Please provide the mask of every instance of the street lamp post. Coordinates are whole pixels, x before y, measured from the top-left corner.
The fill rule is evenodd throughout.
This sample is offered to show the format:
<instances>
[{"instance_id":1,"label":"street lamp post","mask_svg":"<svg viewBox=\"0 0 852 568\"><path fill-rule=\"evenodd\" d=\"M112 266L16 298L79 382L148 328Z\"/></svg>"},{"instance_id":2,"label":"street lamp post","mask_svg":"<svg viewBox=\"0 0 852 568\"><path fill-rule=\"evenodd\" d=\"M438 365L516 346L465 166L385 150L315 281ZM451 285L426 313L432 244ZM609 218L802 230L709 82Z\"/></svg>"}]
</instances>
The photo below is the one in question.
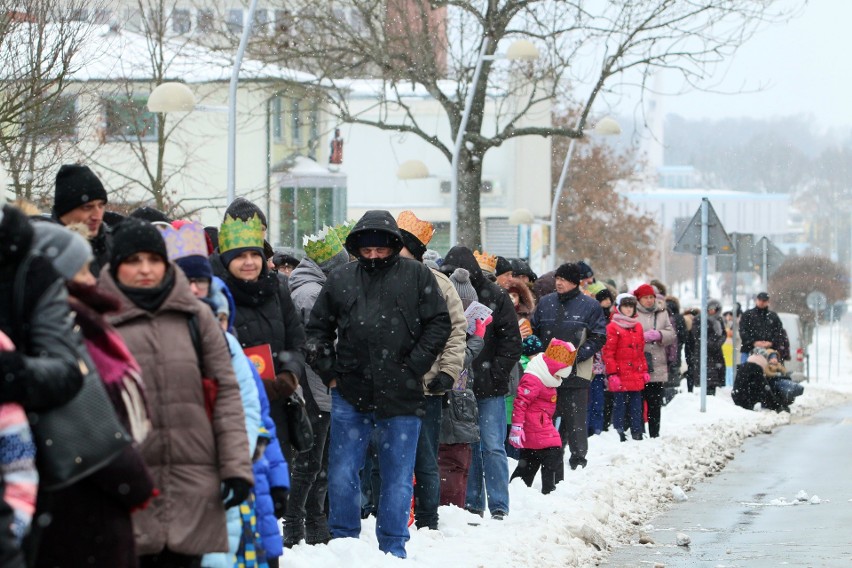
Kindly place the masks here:
<instances>
[{"instance_id":1,"label":"street lamp post","mask_svg":"<svg viewBox=\"0 0 852 568\"><path fill-rule=\"evenodd\" d=\"M258 0L251 0L247 17L247 21L244 25L238 49L236 54L229 85L228 126L227 199L228 205L235 199L236 132L236 107L237 89L241 64L254 23L254 15Z\"/></svg>"},{"instance_id":2,"label":"street lamp post","mask_svg":"<svg viewBox=\"0 0 852 568\"><path fill-rule=\"evenodd\" d=\"M577 138L570 138L569 145L551 205L550 226L550 239L549 252L551 259L550 264L552 269L557 268L556 240L557 226L557 216L559 204L567 178L569 169ZM593 130L596 134L605 136L621 134L621 129L617 122L611 118L605 117L596 124ZM575 126L575 131L579 129L582 118L582 115L578 120Z\"/></svg>"},{"instance_id":3,"label":"street lamp post","mask_svg":"<svg viewBox=\"0 0 852 568\"><path fill-rule=\"evenodd\" d=\"M228 113L227 185L227 203L230 204L235 199L236 131L236 108L237 90L241 65L253 27L257 0L251 0L238 48L232 68L229 86ZM202 107L195 104L195 98L191 90L184 83L168 82L157 86L149 96L147 105L150 112L186 112L194 110L221 110L214 107Z\"/></svg>"}]
</instances>

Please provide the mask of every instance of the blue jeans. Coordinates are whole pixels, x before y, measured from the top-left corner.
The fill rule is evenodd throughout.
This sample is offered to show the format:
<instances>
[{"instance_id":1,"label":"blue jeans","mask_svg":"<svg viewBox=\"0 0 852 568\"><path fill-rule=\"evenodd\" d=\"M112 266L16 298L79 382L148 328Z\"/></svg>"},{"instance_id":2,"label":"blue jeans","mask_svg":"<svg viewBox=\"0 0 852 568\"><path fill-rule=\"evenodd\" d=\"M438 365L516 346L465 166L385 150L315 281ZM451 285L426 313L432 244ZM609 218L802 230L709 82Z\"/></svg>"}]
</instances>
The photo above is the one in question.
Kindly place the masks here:
<instances>
[{"instance_id":1,"label":"blue jeans","mask_svg":"<svg viewBox=\"0 0 852 568\"><path fill-rule=\"evenodd\" d=\"M594 376L590 386L588 406L587 427L589 435L598 435L603 431L604 425L604 410L606 383L606 376L598 374Z\"/></svg>"},{"instance_id":2,"label":"blue jeans","mask_svg":"<svg viewBox=\"0 0 852 568\"><path fill-rule=\"evenodd\" d=\"M492 514L499 512L506 514L509 512L509 494L508 490L509 480L508 461L504 446L506 434L506 417L505 400L503 396L484 398L477 401L479 414L480 440L479 444L472 444L473 454L469 474L465 505L468 510L485 511L485 495L487 494L488 508Z\"/></svg>"},{"instance_id":3,"label":"blue jeans","mask_svg":"<svg viewBox=\"0 0 852 568\"><path fill-rule=\"evenodd\" d=\"M438 466L438 451L442 417L442 410L443 396L426 396L425 416L423 417L417 446L415 466L415 475L416 483L414 488L415 504L415 521L418 528L426 527L437 530L438 520L438 508L440 501L440 476Z\"/></svg>"},{"instance_id":4,"label":"blue jeans","mask_svg":"<svg viewBox=\"0 0 852 568\"><path fill-rule=\"evenodd\" d=\"M617 432L621 433L626 430L625 419L625 404L627 404L627 409L629 417L631 434L634 439L641 439L644 433L643 410L643 391L632 391L630 392L617 392L613 394L614 402L612 423Z\"/></svg>"},{"instance_id":5,"label":"blue jeans","mask_svg":"<svg viewBox=\"0 0 852 568\"><path fill-rule=\"evenodd\" d=\"M329 529L333 538L359 538L361 528L360 485L359 470L363 467L368 443L375 429L381 476L381 492L377 517L376 532L380 550L401 558L406 558L405 543L409 540L408 521L413 490L414 463L421 422L418 416L401 416L379 419L372 413L360 413L342 397L336 389L332 389L332 401L328 485L329 507Z\"/></svg>"}]
</instances>

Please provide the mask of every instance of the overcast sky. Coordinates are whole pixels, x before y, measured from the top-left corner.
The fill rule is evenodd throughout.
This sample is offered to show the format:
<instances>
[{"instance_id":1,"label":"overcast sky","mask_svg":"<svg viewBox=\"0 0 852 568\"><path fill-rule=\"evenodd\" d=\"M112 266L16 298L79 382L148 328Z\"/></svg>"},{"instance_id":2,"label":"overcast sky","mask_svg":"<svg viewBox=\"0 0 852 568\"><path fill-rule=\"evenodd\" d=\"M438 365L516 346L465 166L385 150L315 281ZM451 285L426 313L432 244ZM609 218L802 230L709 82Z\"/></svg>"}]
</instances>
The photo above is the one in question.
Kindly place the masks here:
<instances>
[{"instance_id":1,"label":"overcast sky","mask_svg":"<svg viewBox=\"0 0 852 568\"><path fill-rule=\"evenodd\" d=\"M676 113L688 118L754 117L763 118L809 113L821 128L852 128L852 70L849 65L849 57L852 52L852 0L810 0L797 18L789 22L766 27L741 48L728 66L719 66L713 82L722 80L718 88L725 91L749 91L764 86L761 92L724 95L696 92L663 99L664 113ZM801 6L805 0L787 0L787 6ZM665 85L669 90L676 85Z\"/></svg>"}]
</instances>

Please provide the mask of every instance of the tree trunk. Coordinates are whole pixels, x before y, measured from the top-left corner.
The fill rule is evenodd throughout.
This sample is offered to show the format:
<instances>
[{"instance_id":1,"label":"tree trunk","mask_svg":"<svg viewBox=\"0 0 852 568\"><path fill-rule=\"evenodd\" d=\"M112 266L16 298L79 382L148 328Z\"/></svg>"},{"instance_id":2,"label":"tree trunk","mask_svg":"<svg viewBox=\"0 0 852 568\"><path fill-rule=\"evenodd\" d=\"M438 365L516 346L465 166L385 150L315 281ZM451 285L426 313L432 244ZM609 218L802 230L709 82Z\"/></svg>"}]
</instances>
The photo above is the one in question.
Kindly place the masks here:
<instances>
[{"instance_id":1,"label":"tree trunk","mask_svg":"<svg viewBox=\"0 0 852 568\"><path fill-rule=\"evenodd\" d=\"M458 193L456 205L458 212L457 237L458 243L450 243L450 246L462 245L472 250L481 249L482 244L481 233L480 197L482 171L482 159L471 160L471 154L463 147L460 154L458 177Z\"/></svg>"}]
</instances>

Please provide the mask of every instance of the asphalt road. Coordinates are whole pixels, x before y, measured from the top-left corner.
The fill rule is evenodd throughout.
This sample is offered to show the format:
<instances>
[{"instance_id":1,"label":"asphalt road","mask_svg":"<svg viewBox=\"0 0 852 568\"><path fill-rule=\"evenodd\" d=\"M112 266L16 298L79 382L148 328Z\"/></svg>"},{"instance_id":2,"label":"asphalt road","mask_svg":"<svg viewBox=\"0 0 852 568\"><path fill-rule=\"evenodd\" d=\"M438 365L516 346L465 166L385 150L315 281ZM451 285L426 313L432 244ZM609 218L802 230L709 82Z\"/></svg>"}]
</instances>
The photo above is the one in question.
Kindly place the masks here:
<instances>
[{"instance_id":1,"label":"asphalt road","mask_svg":"<svg viewBox=\"0 0 852 568\"><path fill-rule=\"evenodd\" d=\"M655 528L647 533L655 544L626 546L614 550L606 565L612 567L710 567L717 568L790 566L801 567L852 567L852 403L827 409L777 429L771 434L754 437L744 443L742 452L717 476L697 486L686 502L676 504L666 513L648 522ZM675 544L678 532L690 536L691 544L687 547ZM801 490L810 497L817 496L820 502L796 501Z\"/></svg>"}]
</instances>

